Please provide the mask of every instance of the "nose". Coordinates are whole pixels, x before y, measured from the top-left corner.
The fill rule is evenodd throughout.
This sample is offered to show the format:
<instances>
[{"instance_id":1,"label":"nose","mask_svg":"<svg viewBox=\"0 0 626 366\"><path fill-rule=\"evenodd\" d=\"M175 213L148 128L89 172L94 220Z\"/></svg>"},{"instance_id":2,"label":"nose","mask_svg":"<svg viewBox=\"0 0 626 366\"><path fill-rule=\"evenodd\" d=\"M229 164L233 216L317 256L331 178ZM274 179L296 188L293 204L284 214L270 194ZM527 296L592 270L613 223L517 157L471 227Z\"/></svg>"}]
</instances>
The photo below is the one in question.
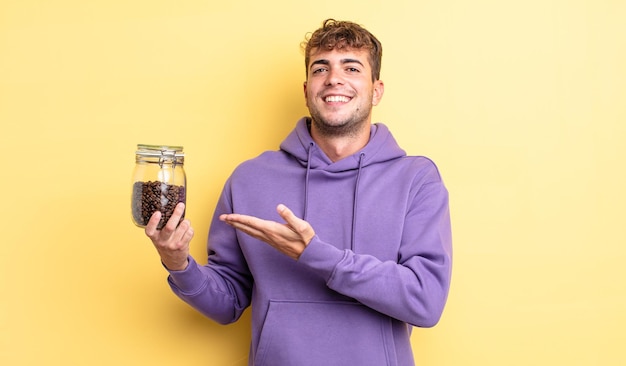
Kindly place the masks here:
<instances>
[{"instance_id":1,"label":"nose","mask_svg":"<svg viewBox=\"0 0 626 366\"><path fill-rule=\"evenodd\" d=\"M332 86L333 85L343 84L343 79L339 70L331 68L327 73L326 85Z\"/></svg>"}]
</instances>

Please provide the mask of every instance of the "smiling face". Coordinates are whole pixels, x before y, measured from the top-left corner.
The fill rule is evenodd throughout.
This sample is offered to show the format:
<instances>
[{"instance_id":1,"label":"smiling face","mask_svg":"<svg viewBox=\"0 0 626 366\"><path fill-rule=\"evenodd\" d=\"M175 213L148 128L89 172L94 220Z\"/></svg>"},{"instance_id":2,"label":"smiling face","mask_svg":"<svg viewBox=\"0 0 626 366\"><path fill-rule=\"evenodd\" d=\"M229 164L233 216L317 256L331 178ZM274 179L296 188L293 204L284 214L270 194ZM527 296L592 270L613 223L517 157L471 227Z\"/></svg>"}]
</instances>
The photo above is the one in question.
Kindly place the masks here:
<instances>
[{"instance_id":1,"label":"smiling face","mask_svg":"<svg viewBox=\"0 0 626 366\"><path fill-rule=\"evenodd\" d=\"M311 50L307 74L307 80L304 84L304 89L306 104L313 120L313 128L321 134L328 136L351 136L367 127L368 132L371 119L372 107L378 104L383 94L384 86L381 80L372 81L372 72L369 57L369 52L364 49L343 48L330 50L316 49Z\"/></svg>"}]
</instances>

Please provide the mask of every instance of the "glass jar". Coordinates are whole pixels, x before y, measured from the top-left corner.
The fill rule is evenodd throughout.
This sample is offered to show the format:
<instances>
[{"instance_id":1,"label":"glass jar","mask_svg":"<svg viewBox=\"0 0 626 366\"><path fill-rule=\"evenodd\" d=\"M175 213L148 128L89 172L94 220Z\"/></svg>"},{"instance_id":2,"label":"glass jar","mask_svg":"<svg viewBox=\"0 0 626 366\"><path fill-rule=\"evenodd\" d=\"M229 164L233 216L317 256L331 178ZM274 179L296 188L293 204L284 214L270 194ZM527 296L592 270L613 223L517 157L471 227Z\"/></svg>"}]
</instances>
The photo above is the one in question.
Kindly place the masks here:
<instances>
[{"instance_id":1,"label":"glass jar","mask_svg":"<svg viewBox=\"0 0 626 366\"><path fill-rule=\"evenodd\" d=\"M182 146L167 146L138 144L136 153L131 203L131 207L133 222L140 227L145 227L154 212L159 211L163 214L157 227L160 230L167 222L171 216L176 205L180 202L186 203L186 175L183 167L184 163L184 155Z\"/></svg>"}]
</instances>

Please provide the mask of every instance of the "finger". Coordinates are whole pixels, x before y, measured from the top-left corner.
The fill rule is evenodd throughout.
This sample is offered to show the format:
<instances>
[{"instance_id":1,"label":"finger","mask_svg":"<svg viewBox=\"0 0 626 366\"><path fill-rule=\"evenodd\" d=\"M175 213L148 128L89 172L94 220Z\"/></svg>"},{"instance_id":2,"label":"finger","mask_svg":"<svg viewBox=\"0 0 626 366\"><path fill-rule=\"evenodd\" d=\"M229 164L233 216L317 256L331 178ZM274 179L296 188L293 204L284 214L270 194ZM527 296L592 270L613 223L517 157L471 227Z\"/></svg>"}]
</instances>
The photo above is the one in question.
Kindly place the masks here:
<instances>
[{"instance_id":1,"label":"finger","mask_svg":"<svg viewBox=\"0 0 626 366\"><path fill-rule=\"evenodd\" d=\"M232 224L234 222L238 220L238 218L242 215L236 214L221 214L219 218L222 221L228 224Z\"/></svg>"},{"instance_id":2,"label":"finger","mask_svg":"<svg viewBox=\"0 0 626 366\"><path fill-rule=\"evenodd\" d=\"M236 223L242 225L257 228L261 228L266 221L253 216L244 215L238 214L224 214L220 216L220 220L232 225Z\"/></svg>"},{"instance_id":3,"label":"finger","mask_svg":"<svg viewBox=\"0 0 626 366\"><path fill-rule=\"evenodd\" d=\"M155 211L152 215L147 224L145 228L145 232L148 237L151 238L155 237L156 234L157 236L158 230L157 232L157 227L162 215L160 211Z\"/></svg>"},{"instance_id":4,"label":"finger","mask_svg":"<svg viewBox=\"0 0 626 366\"><path fill-rule=\"evenodd\" d=\"M185 211L185 204L181 202L176 205L176 206L170 218L166 224L162 231L170 235L174 232L177 226L178 226Z\"/></svg>"},{"instance_id":5,"label":"finger","mask_svg":"<svg viewBox=\"0 0 626 366\"><path fill-rule=\"evenodd\" d=\"M228 223L232 222L234 220L235 214L221 214L219 217L220 220L225 222Z\"/></svg>"},{"instance_id":6,"label":"finger","mask_svg":"<svg viewBox=\"0 0 626 366\"><path fill-rule=\"evenodd\" d=\"M297 217L290 209L283 204L280 204L276 207L279 214L285 221L290 228L301 237L306 246L310 242L315 235L315 232L309 223L306 221Z\"/></svg>"},{"instance_id":7,"label":"finger","mask_svg":"<svg viewBox=\"0 0 626 366\"><path fill-rule=\"evenodd\" d=\"M180 224L176 229L171 239L172 248L177 250L189 245L190 242L193 237L194 231L189 220L185 219Z\"/></svg>"},{"instance_id":8,"label":"finger","mask_svg":"<svg viewBox=\"0 0 626 366\"><path fill-rule=\"evenodd\" d=\"M287 207L283 204L280 204L276 207L279 214L285 221L288 225L297 231L304 229L303 225L304 221L299 218Z\"/></svg>"},{"instance_id":9,"label":"finger","mask_svg":"<svg viewBox=\"0 0 626 366\"><path fill-rule=\"evenodd\" d=\"M190 226L190 224L189 220L182 220L177 225L172 233L170 237L170 242L175 242L179 240L183 236L184 232L188 230Z\"/></svg>"},{"instance_id":10,"label":"finger","mask_svg":"<svg viewBox=\"0 0 626 366\"><path fill-rule=\"evenodd\" d=\"M190 243L190 242L194 236L194 231L192 227L190 225L188 229L189 230L186 230L183 236L182 241L186 244Z\"/></svg>"},{"instance_id":11,"label":"finger","mask_svg":"<svg viewBox=\"0 0 626 366\"><path fill-rule=\"evenodd\" d=\"M230 226L247 234L259 239L264 240L266 236L264 232L259 227L251 225L246 222L231 220L233 221L226 221Z\"/></svg>"},{"instance_id":12,"label":"finger","mask_svg":"<svg viewBox=\"0 0 626 366\"><path fill-rule=\"evenodd\" d=\"M265 220L252 216L237 214L221 214L220 218L223 222L244 233L263 241L268 242L268 234L276 230L275 226L280 224Z\"/></svg>"}]
</instances>

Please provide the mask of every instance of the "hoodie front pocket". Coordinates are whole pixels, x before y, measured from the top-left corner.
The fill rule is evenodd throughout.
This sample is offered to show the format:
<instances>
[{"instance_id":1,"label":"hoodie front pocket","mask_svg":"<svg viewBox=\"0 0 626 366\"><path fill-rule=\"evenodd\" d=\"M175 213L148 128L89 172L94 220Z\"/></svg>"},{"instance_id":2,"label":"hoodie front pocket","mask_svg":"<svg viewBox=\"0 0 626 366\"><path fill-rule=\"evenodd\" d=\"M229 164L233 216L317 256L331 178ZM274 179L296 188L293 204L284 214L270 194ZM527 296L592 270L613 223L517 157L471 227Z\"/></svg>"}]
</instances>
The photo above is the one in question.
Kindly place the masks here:
<instances>
[{"instance_id":1,"label":"hoodie front pocket","mask_svg":"<svg viewBox=\"0 0 626 366\"><path fill-rule=\"evenodd\" d=\"M396 365L395 355L389 318L357 303L343 302L305 302L271 301L268 310L255 357L254 366L309 366L344 366L348 365L373 366Z\"/></svg>"}]
</instances>

